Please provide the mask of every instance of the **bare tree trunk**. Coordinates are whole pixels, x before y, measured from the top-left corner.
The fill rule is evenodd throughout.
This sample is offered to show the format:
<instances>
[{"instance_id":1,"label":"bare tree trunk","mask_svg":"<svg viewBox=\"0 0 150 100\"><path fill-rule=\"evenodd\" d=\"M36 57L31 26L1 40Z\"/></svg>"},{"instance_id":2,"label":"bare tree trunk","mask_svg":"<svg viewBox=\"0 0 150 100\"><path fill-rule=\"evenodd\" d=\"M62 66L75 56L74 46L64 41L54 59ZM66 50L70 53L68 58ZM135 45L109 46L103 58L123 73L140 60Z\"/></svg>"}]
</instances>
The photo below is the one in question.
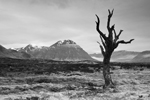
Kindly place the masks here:
<instances>
[{"instance_id":1,"label":"bare tree trunk","mask_svg":"<svg viewBox=\"0 0 150 100\"><path fill-rule=\"evenodd\" d=\"M105 85L104 88L107 88L114 87L114 85L111 77L110 68L110 62L111 54L113 53L111 53L107 54L104 58L103 63L103 76L105 81Z\"/></svg>"},{"instance_id":2,"label":"bare tree trunk","mask_svg":"<svg viewBox=\"0 0 150 100\"><path fill-rule=\"evenodd\" d=\"M119 34L117 34L115 28L115 24L111 26L110 25L110 21L113 14L114 8L112 11L108 10L109 13L108 18L107 24L108 36L101 31L99 27L100 27L100 20L98 16L96 14L97 19L96 24L96 29L98 32L100 36L101 42L101 43L98 42L102 53L104 58L103 61L103 74L105 82L104 88L109 88L114 87L114 86L113 82L111 78L110 67L110 59L113 52L118 46L120 44L126 44L130 43L135 39L130 39L129 41L119 40L119 38L121 34L123 31L124 30L120 30Z\"/></svg>"}]
</instances>

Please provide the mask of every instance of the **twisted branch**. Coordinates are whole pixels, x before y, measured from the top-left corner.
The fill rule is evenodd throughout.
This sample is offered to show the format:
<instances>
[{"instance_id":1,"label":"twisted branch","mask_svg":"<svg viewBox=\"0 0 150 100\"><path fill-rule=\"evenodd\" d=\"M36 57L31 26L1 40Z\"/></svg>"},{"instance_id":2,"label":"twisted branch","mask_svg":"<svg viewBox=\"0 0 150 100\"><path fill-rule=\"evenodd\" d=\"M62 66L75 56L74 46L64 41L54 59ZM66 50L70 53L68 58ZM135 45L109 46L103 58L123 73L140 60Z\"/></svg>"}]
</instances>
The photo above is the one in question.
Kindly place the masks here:
<instances>
[{"instance_id":1,"label":"twisted branch","mask_svg":"<svg viewBox=\"0 0 150 100\"><path fill-rule=\"evenodd\" d=\"M116 25L112 25L110 28L110 21L113 14L114 8L112 11L108 10L109 13L108 18L107 25L107 29L109 33L108 36L109 40L113 41L113 30L115 26Z\"/></svg>"},{"instance_id":2,"label":"twisted branch","mask_svg":"<svg viewBox=\"0 0 150 100\"><path fill-rule=\"evenodd\" d=\"M99 28L100 24L100 20L98 16L96 14L97 19L96 24L96 29L101 36L102 36L105 41L107 38L104 33L101 32Z\"/></svg>"},{"instance_id":3,"label":"twisted branch","mask_svg":"<svg viewBox=\"0 0 150 100\"><path fill-rule=\"evenodd\" d=\"M107 27L108 31L110 28L110 21L113 14L114 8L112 11L108 10L109 14L108 16Z\"/></svg>"},{"instance_id":4,"label":"twisted branch","mask_svg":"<svg viewBox=\"0 0 150 100\"><path fill-rule=\"evenodd\" d=\"M116 43L115 48L117 48L119 44L127 44L131 43L134 39L131 39L128 41L121 40Z\"/></svg>"},{"instance_id":5,"label":"twisted branch","mask_svg":"<svg viewBox=\"0 0 150 100\"><path fill-rule=\"evenodd\" d=\"M99 44L101 51L103 55L104 56L105 56L105 52L103 47L97 40L98 45Z\"/></svg>"},{"instance_id":6,"label":"twisted branch","mask_svg":"<svg viewBox=\"0 0 150 100\"><path fill-rule=\"evenodd\" d=\"M102 44L106 51L107 47L106 44L103 39L101 35L100 36L100 37Z\"/></svg>"}]
</instances>

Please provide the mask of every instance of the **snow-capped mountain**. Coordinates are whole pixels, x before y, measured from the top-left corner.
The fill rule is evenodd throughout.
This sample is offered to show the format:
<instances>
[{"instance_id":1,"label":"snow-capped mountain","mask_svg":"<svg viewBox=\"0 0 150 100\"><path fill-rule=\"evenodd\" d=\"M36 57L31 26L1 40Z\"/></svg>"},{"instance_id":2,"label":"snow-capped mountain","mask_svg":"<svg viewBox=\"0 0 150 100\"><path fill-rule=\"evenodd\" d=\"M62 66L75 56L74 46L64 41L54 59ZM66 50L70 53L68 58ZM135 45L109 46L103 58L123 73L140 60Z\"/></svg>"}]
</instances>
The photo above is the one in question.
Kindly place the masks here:
<instances>
[{"instance_id":1,"label":"snow-capped mountain","mask_svg":"<svg viewBox=\"0 0 150 100\"><path fill-rule=\"evenodd\" d=\"M74 61L89 60L93 60L93 58L97 60L103 61L103 57L102 54L98 53L100 54L93 53L95 54L90 54L90 55L85 51L78 45L73 41L71 40L65 40L63 41L59 41L50 46L43 46L39 47L37 46L33 46L30 44L24 47L13 49L8 49L0 45L0 57L6 58L4 57L11 58L27 59L31 58L42 59L49 59L63 61ZM122 50L120 51L116 51L112 54L111 61L118 62L135 62L150 63L150 51L146 51L140 52L128 51Z\"/></svg>"},{"instance_id":2,"label":"snow-capped mountain","mask_svg":"<svg viewBox=\"0 0 150 100\"><path fill-rule=\"evenodd\" d=\"M32 51L43 48L44 46L43 47L33 46L30 44L25 47L17 48L15 48L13 49L17 51L28 52Z\"/></svg>"},{"instance_id":3,"label":"snow-capped mountain","mask_svg":"<svg viewBox=\"0 0 150 100\"><path fill-rule=\"evenodd\" d=\"M71 40L65 40L63 41L59 41L48 47L44 47L40 48L36 46L35 47L31 45L27 45L26 47L23 47L19 49L16 49L20 52L25 52L31 55L32 58L43 59L49 59L63 61L74 61L89 60L93 60L88 54L87 52L86 52L78 45L73 41Z\"/></svg>"},{"instance_id":4,"label":"snow-capped mountain","mask_svg":"<svg viewBox=\"0 0 150 100\"><path fill-rule=\"evenodd\" d=\"M7 49L1 45L0 46L0 57L7 58L14 58L23 59L30 58L30 55L28 53L24 52L19 52L15 50L11 49Z\"/></svg>"},{"instance_id":5,"label":"snow-capped mountain","mask_svg":"<svg viewBox=\"0 0 150 100\"><path fill-rule=\"evenodd\" d=\"M73 41L71 40L67 40L61 41L61 40L57 42L52 45L51 47L59 46L66 45L71 45L75 44L75 45L77 44Z\"/></svg>"}]
</instances>

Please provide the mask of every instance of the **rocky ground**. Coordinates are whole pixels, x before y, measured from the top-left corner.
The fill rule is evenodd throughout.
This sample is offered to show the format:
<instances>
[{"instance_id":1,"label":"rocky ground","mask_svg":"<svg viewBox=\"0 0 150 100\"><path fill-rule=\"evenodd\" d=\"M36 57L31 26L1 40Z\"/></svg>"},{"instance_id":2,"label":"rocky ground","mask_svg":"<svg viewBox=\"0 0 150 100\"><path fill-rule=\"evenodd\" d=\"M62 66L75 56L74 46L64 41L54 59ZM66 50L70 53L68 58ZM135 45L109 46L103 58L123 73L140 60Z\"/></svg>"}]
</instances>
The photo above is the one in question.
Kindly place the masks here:
<instances>
[{"instance_id":1,"label":"rocky ground","mask_svg":"<svg viewBox=\"0 0 150 100\"><path fill-rule=\"evenodd\" d=\"M102 72L98 72L96 71L92 73L76 71L70 72L64 73L66 72L53 73L49 74L35 75L22 75L1 76L0 79L0 100L150 100L150 69L144 68L144 70L134 69L118 69L112 70L113 74L112 73L112 77L116 85L116 89L110 89L106 91L103 91L102 86L104 83L102 75Z\"/></svg>"}]
</instances>

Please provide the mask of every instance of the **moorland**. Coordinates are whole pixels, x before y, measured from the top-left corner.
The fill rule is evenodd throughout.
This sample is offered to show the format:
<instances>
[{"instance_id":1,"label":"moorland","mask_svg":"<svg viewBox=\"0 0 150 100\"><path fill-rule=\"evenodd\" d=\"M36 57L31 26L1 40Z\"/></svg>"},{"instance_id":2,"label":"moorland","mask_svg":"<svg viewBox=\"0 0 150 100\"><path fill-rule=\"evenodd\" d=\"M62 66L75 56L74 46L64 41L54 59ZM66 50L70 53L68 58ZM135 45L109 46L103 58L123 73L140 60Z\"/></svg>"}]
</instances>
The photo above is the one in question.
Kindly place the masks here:
<instances>
[{"instance_id":1,"label":"moorland","mask_svg":"<svg viewBox=\"0 0 150 100\"><path fill-rule=\"evenodd\" d=\"M112 68L111 69L112 74L112 78L116 86L116 89L111 89L107 91L103 90L103 86L104 82L102 72L102 63L97 61L87 61L89 60L81 61L56 61L52 60L34 59L20 59L4 58L0 58L0 100L150 100L150 63L119 63L115 62L111 63Z\"/></svg>"}]
</instances>

